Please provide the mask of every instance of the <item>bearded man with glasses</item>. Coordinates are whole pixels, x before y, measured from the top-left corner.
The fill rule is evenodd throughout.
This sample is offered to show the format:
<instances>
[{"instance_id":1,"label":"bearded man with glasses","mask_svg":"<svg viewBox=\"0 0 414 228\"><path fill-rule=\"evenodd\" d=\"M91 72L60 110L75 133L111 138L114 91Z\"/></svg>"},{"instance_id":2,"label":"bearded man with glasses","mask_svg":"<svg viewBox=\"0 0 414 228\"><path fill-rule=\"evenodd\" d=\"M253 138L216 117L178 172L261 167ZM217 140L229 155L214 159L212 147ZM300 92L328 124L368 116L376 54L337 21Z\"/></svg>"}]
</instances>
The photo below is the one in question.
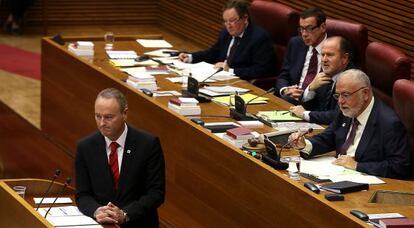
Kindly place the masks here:
<instances>
[{"instance_id":1,"label":"bearded man with glasses","mask_svg":"<svg viewBox=\"0 0 414 228\"><path fill-rule=\"evenodd\" d=\"M396 113L378 98L373 96L371 85L368 77L363 71L352 69L343 72L339 75L334 96L337 100L340 110L334 121L320 134L305 140L299 133L294 133L289 136L289 140L294 148L301 150L304 157L308 158L335 150L337 158L333 163L343 167L372 175L390 178L401 179L405 179L410 178L411 165L410 162L410 146L408 137L404 126Z\"/></svg>"},{"instance_id":2,"label":"bearded man with glasses","mask_svg":"<svg viewBox=\"0 0 414 228\"><path fill-rule=\"evenodd\" d=\"M243 79L248 80L265 76L272 76L275 72L275 60L271 38L269 34L263 29L250 21L248 9L249 7L249 2L244 0L230 0L224 7L222 16L225 28L220 32L219 37L215 44L207 50L191 53L179 53L179 60L189 63L197 63L203 61L210 63L215 64L215 68L222 68L226 71L233 73Z\"/></svg>"}]
</instances>

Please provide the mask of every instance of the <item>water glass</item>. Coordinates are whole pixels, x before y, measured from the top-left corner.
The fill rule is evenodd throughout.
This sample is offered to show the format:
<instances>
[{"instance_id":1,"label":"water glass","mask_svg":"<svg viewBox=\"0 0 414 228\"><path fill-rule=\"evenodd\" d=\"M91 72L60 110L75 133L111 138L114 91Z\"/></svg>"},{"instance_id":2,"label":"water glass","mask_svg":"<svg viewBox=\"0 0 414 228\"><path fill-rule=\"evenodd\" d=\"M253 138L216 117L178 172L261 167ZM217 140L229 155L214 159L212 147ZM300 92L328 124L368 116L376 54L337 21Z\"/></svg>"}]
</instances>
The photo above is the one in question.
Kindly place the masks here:
<instances>
[{"instance_id":1,"label":"water glass","mask_svg":"<svg viewBox=\"0 0 414 228\"><path fill-rule=\"evenodd\" d=\"M23 198L25 197L26 186L14 186L13 189L17 194Z\"/></svg>"},{"instance_id":2,"label":"water glass","mask_svg":"<svg viewBox=\"0 0 414 228\"><path fill-rule=\"evenodd\" d=\"M293 156L289 157L289 166L288 170L289 178L293 180L300 180L300 169L301 157L299 156Z\"/></svg>"},{"instance_id":3,"label":"water glass","mask_svg":"<svg viewBox=\"0 0 414 228\"><path fill-rule=\"evenodd\" d=\"M115 39L114 34L113 32L106 32L104 36L105 45L105 49L107 50L111 50L113 48L113 44Z\"/></svg>"}]
</instances>

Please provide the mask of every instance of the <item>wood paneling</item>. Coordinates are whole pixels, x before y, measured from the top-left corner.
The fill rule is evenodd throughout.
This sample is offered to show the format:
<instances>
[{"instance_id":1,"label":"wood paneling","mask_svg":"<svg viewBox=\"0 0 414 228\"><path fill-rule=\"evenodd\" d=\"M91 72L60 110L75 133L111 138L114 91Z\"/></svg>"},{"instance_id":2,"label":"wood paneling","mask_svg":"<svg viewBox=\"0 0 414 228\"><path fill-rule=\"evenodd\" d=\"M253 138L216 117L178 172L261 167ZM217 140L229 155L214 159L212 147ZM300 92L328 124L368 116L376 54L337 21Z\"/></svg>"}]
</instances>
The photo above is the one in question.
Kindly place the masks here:
<instances>
[{"instance_id":1,"label":"wood paneling","mask_svg":"<svg viewBox=\"0 0 414 228\"><path fill-rule=\"evenodd\" d=\"M190 40L207 47L213 44L217 38L219 32L222 28L222 10L225 0L207 0L203 1L193 0L178 0L174 1L164 0L160 0L160 24L184 36L188 37Z\"/></svg>"},{"instance_id":2,"label":"wood paneling","mask_svg":"<svg viewBox=\"0 0 414 228\"><path fill-rule=\"evenodd\" d=\"M328 16L334 18L338 19L358 22L366 25L368 29L369 41L378 41L390 44L399 48L405 52L411 59L414 63L414 1L410 0L398 0L394 1L382 0L371 1L373 0L363 0L359 1L353 0L332 1L320 0L307 0L297 1L279 0L279 1L300 11L308 7L314 6L323 9ZM412 62L411 77L414 78L414 65Z\"/></svg>"},{"instance_id":3,"label":"wood paneling","mask_svg":"<svg viewBox=\"0 0 414 228\"><path fill-rule=\"evenodd\" d=\"M73 0L36 0L34 4L28 13L26 25L41 25L43 22L43 6L45 6L48 23L50 25L92 25L115 24L138 24L157 23L158 5L159 1L155 0Z\"/></svg>"}]
</instances>

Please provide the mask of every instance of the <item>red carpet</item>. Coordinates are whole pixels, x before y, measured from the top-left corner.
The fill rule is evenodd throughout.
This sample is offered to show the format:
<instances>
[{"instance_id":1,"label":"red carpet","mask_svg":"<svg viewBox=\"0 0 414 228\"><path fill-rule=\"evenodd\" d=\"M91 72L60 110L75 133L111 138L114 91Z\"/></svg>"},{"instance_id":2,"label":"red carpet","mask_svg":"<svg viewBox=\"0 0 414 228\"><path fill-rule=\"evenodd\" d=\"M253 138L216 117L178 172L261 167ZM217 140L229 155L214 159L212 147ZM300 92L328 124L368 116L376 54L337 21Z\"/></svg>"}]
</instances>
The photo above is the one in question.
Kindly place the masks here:
<instances>
[{"instance_id":1,"label":"red carpet","mask_svg":"<svg viewBox=\"0 0 414 228\"><path fill-rule=\"evenodd\" d=\"M41 69L40 71L41 64L40 55L35 53L20 49L1 44L0 45L0 51L1 55L0 60L0 69L11 73L18 74L22 76L28 77L39 80L41 79Z\"/></svg>"}]
</instances>

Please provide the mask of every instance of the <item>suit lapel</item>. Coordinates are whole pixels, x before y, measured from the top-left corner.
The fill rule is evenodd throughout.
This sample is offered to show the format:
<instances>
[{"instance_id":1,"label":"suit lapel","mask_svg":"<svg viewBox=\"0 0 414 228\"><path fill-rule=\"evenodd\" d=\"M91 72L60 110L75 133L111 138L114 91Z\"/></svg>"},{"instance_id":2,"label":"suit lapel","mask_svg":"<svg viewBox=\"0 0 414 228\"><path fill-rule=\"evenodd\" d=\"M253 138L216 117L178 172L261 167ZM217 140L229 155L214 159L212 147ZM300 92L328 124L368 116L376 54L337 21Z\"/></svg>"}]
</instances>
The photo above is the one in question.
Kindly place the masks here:
<instances>
[{"instance_id":1,"label":"suit lapel","mask_svg":"<svg viewBox=\"0 0 414 228\"><path fill-rule=\"evenodd\" d=\"M360 160L360 159L363 154L367 149L367 147L373 136L375 131L376 131L377 122L378 102L374 100L374 105L367 122L358 145L355 155L355 160Z\"/></svg>"},{"instance_id":2,"label":"suit lapel","mask_svg":"<svg viewBox=\"0 0 414 228\"><path fill-rule=\"evenodd\" d=\"M106 179L105 180L104 183L110 183L110 186L107 186L110 190L113 197L115 194L115 190L113 182L113 179L111 170L109 166L107 154L106 150L106 146L104 137L100 134L100 138L98 141L98 150L97 163L96 161L97 166L96 168L103 171L102 174L102 178Z\"/></svg>"},{"instance_id":3,"label":"suit lapel","mask_svg":"<svg viewBox=\"0 0 414 228\"><path fill-rule=\"evenodd\" d=\"M128 132L126 138L125 145L123 153L123 157L122 161L120 177L118 185L118 189L117 196L118 198L122 192L122 191L127 183L125 183L126 178L125 180L127 174L130 169L131 162L130 162L133 155L134 151L136 151L135 147L134 138L132 135L133 134L132 130L128 126Z\"/></svg>"}]
</instances>

